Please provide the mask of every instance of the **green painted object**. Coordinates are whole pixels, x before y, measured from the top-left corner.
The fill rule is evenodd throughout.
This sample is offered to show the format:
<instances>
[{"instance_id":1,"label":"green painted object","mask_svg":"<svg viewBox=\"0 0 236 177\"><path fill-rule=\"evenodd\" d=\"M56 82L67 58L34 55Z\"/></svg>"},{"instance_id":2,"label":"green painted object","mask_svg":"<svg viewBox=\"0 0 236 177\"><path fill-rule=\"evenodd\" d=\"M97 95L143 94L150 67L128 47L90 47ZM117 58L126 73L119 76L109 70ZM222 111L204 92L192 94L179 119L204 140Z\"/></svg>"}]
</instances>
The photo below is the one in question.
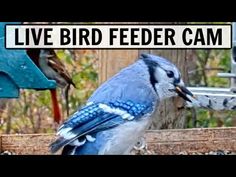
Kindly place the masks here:
<instances>
[{"instance_id":1,"label":"green painted object","mask_svg":"<svg viewBox=\"0 0 236 177\"><path fill-rule=\"evenodd\" d=\"M49 89L56 88L56 82L53 80L48 80L46 77L28 56L25 50L12 50L5 49L4 33L5 25L7 23L0 23L0 98L15 98L19 97L19 89ZM18 23L13 23L16 24L20 24Z\"/></svg>"}]
</instances>

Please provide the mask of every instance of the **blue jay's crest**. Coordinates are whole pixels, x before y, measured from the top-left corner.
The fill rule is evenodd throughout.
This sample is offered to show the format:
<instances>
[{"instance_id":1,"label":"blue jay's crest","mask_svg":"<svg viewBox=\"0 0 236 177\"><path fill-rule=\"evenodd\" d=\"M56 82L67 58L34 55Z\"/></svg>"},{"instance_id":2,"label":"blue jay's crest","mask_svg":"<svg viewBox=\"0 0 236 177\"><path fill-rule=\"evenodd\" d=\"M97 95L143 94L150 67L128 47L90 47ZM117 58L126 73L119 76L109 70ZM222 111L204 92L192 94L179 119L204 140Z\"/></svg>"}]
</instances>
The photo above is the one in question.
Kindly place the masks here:
<instances>
[{"instance_id":1,"label":"blue jay's crest","mask_svg":"<svg viewBox=\"0 0 236 177\"><path fill-rule=\"evenodd\" d=\"M149 68L150 76L152 77L156 68L159 67L163 69L166 73L169 78L175 78L175 82L179 82L181 77L181 75L177 67L172 63L168 60L164 58L158 56L147 54L141 54L141 59L147 64Z\"/></svg>"},{"instance_id":2,"label":"blue jay's crest","mask_svg":"<svg viewBox=\"0 0 236 177\"><path fill-rule=\"evenodd\" d=\"M178 72L178 70L174 64L168 60L164 58L157 56L149 54L141 54L141 59L149 59L149 60L154 62L161 67L166 68L166 69L169 68L171 70L176 69Z\"/></svg>"},{"instance_id":3,"label":"blue jay's crest","mask_svg":"<svg viewBox=\"0 0 236 177\"><path fill-rule=\"evenodd\" d=\"M163 58L152 55L143 54L142 57L133 64L121 70L121 71L105 82L96 90L88 100L86 105L82 108L74 113L59 129L57 134L59 137L55 142L51 144L51 152L55 152L62 148L63 148L63 154L123 154L129 152L140 137L151 123L151 116L161 100L169 97L176 96L177 91L178 93L182 97L187 100L186 94L192 94L185 88L180 76L179 71L174 64Z\"/></svg>"}]
</instances>

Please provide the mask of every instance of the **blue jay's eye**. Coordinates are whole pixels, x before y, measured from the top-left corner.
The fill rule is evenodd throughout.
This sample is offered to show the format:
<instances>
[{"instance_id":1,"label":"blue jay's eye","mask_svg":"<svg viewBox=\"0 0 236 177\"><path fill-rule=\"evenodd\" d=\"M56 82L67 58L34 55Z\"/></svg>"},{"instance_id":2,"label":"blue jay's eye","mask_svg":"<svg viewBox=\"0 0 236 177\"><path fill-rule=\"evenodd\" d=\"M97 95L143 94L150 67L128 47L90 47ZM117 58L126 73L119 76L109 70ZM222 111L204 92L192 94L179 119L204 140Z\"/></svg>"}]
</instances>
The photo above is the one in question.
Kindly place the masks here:
<instances>
[{"instance_id":1,"label":"blue jay's eye","mask_svg":"<svg viewBox=\"0 0 236 177\"><path fill-rule=\"evenodd\" d=\"M173 71L165 71L167 72L167 76L170 78L173 78L174 76L174 75Z\"/></svg>"}]
</instances>

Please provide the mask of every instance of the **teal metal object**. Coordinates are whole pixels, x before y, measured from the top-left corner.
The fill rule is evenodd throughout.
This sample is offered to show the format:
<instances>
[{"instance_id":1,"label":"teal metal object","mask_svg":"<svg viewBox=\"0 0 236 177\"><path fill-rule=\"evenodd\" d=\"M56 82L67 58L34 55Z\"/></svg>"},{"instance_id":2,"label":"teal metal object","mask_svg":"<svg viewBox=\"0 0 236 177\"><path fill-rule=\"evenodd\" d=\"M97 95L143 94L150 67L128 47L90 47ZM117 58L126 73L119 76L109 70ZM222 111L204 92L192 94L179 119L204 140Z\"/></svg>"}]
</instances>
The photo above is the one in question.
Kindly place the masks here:
<instances>
[{"instance_id":1,"label":"teal metal object","mask_svg":"<svg viewBox=\"0 0 236 177\"><path fill-rule=\"evenodd\" d=\"M56 82L53 80L48 80L46 77L28 56L25 50L12 50L5 49L5 37L4 39L5 33L5 25L10 23L0 23L0 98L19 98L19 89L40 89L38 90L51 89L56 88ZM20 24L18 23L12 23L15 24Z\"/></svg>"}]
</instances>

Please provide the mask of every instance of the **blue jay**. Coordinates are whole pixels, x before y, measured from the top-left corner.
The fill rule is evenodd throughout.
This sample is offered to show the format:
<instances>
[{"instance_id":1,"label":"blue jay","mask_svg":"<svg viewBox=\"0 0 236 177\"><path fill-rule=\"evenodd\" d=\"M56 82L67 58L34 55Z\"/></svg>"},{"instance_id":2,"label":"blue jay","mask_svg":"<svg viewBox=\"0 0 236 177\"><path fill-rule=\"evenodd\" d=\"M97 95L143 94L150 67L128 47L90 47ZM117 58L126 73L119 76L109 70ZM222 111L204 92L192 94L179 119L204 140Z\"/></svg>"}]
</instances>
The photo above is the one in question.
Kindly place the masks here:
<instances>
[{"instance_id":1,"label":"blue jay","mask_svg":"<svg viewBox=\"0 0 236 177\"><path fill-rule=\"evenodd\" d=\"M63 148L62 155L84 155L88 154L92 155L109 154L129 154L141 135L142 136L152 121L152 115L160 102L164 99L179 95L186 100L191 102L190 98L193 98L192 93L185 87L179 71L175 65L166 59L156 56L148 54L141 54L140 58L133 64L122 70L100 86L92 95L88 100L86 105L73 114L72 116L59 127L57 134L59 136L57 140L50 145L51 152L54 153Z\"/></svg>"}]
</instances>

